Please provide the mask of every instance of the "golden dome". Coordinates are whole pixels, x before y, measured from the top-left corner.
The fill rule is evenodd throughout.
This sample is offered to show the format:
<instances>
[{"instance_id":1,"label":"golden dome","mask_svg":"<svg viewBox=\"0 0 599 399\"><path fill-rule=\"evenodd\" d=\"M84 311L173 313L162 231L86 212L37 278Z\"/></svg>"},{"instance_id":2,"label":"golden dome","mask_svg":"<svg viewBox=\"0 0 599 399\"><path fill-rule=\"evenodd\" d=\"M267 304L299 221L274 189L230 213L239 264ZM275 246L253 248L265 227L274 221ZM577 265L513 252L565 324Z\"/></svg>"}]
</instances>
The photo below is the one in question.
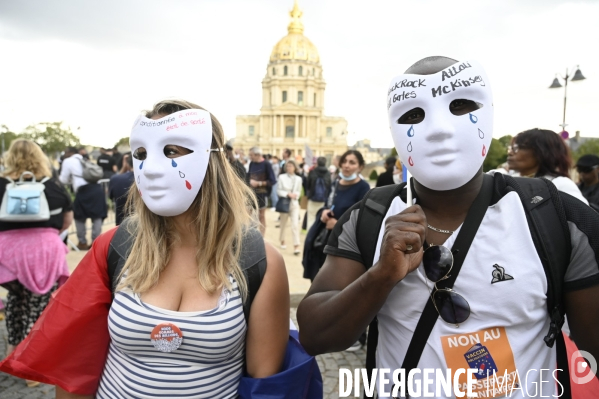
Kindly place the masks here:
<instances>
[{"instance_id":1,"label":"golden dome","mask_svg":"<svg viewBox=\"0 0 599 399\"><path fill-rule=\"evenodd\" d=\"M288 27L288 35L281 39L274 47L270 57L270 61L287 60L302 60L317 63L319 62L319 57L317 49L309 39L303 35L304 28L301 20L302 12L299 8L296 0L295 0L293 9L290 13L291 17L291 21Z\"/></svg>"}]
</instances>

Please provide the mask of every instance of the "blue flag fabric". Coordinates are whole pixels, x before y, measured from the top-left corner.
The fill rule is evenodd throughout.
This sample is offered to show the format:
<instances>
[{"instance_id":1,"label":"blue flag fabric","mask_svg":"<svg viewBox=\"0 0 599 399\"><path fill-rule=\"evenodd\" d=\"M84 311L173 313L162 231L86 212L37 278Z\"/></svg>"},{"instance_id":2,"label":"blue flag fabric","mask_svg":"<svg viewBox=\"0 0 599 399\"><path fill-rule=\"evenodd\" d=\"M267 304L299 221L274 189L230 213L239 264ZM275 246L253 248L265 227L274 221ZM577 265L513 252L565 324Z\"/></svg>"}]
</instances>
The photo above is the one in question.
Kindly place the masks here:
<instances>
[{"instance_id":1,"label":"blue flag fabric","mask_svg":"<svg viewBox=\"0 0 599 399\"><path fill-rule=\"evenodd\" d=\"M315 358L306 353L298 340L298 332L291 329L282 370L278 373L270 377L258 379L245 376L241 379L238 390L239 398L243 399L323 399L323 386L321 374Z\"/></svg>"}]
</instances>

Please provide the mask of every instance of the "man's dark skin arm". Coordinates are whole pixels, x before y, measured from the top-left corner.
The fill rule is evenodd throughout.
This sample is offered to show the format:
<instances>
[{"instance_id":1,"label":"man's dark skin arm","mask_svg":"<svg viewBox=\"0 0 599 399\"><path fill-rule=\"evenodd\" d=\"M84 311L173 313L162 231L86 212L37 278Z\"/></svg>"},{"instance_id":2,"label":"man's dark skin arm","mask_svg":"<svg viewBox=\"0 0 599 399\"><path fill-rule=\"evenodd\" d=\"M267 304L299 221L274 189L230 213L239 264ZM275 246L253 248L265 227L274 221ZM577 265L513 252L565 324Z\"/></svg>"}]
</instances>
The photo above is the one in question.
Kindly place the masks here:
<instances>
[{"instance_id":1,"label":"man's dark skin arm","mask_svg":"<svg viewBox=\"0 0 599 399\"><path fill-rule=\"evenodd\" d=\"M363 264L353 260L329 255L306 296L299 306L297 315L300 328L300 341L309 354L315 354L344 350L356 341L384 303L391 289L409 273L417 268L422 258L422 249L426 226L425 217L420 207L416 205L409 208L403 212L387 219L385 235L381 250L381 260L366 272ZM411 251L406 250L407 245L413 246Z\"/></svg>"},{"instance_id":2,"label":"man's dark skin arm","mask_svg":"<svg viewBox=\"0 0 599 399\"><path fill-rule=\"evenodd\" d=\"M585 289L565 293L564 297L567 316L572 338L579 349L589 352L595 359L599 360L599 284Z\"/></svg>"},{"instance_id":3,"label":"man's dark skin arm","mask_svg":"<svg viewBox=\"0 0 599 399\"><path fill-rule=\"evenodd\" d=\"M380 259L368 272L360 262L340 257L329 255L306 296L299 305L297 314L300 331L300 341L310 355L343 350L355 342L381 308L393 287L407 275L418 267L422 259L422 246L425 240L430 244L444 242L447 236L427 228L427 220L434 220L438 228L454 230L462 224L472 203L482 186L483 175L482 168L471 181L458 189L441 192L432 191L415 182L415 188L420 205L416 205L408 208L399 214L388 218L382 243ZM410 251L405 251L408 244L414 248Z\"/></svg>"}]
</instances>

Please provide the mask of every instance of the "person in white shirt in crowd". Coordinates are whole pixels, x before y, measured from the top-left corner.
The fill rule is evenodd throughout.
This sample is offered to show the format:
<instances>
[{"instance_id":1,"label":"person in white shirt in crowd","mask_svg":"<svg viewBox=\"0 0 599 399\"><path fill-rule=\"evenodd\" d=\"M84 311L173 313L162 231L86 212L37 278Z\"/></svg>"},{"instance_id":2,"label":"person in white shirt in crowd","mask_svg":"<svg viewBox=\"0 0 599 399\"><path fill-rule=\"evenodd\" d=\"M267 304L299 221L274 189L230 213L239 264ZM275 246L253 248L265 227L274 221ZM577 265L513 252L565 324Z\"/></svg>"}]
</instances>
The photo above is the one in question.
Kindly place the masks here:
<instances>
[{"instance_id":1,"label":"person in white shirt in crowd","mask_svg":"<svg viewBox=\"0 0 599 399\"><path fill-rule=\"evenodd\" d=\"M551 180L558 190L571 195L588 205L588 202L577 186L569 177L572 161L568 148L561 137L556 133L550 130L534 128L517 134L508 148L508 163L510 171L515 171L515 176L530 177L542 177Z\"/></svg>"},{"instance_id":2,"label":"person in white shirt in crowd","mask_svg":"<svg viewBox=\"0 0 599 399\"><path fill-rule=\"evenodd\" d=\"M280 161L278 157L276 156L271 156L269 160L267 160L271 163L274 175L278 178L279 174L281 174L281 171L279 163ZM272 210L275 210L278 199L277 188L277 184L276 184L272 187L270 197Z\"/></svg>"},{"instance_id":3,"label":"person in white shirt in crowd","mask_svg":"<svg viewBox=\"0 0 599 399\"><path fill-rule=\"evenodd\" d=\"M59 179L63 184L71 184L76 196L73 205L76 230L79 242L77 248L81 250L87 250L91 248L91 243L87 244L86 229L86 221L89 217L92 221L92 231L91 238L92 242L101 234L102 222L107 216L107 206L103 190L100 184L95 183L91 184L82 178L83 168L83 156L74 148L70 147L65 150L65 158L62 163Z\"/></svg>"},{"instance_id":4,"label":"person in white shirt in crowd","mask_svg":"<svg viewBox=\"0 0 599 399\"><path fill-rule=\"evenodd\" d=\"M280 213L280 234L281 248L285 250L285 232L287 221L290 220L292 234L294 245L294 254L297 255L300 253L299 247L300 243L299 234L299 203L298 199L301 193L302 183L301 177L297 175L298 169L296 162L292 159L288 159L285 164L285 172L278 177L277 192L279 199L286 198L290 198L289 213Z\"/></svg>"}]
</instances>

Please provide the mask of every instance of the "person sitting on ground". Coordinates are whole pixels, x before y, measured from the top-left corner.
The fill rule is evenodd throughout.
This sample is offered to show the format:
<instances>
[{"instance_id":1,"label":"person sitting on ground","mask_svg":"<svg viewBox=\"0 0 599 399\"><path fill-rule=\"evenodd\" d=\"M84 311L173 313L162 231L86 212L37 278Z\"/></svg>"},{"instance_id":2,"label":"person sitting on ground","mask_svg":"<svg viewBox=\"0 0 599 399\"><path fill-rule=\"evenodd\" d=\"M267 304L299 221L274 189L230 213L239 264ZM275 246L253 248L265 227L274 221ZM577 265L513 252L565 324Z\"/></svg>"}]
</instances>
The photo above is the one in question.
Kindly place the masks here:
<instances>
[{"instance_id":1,"label":"person sitting on ground","mask_svg":"<svg viewBox=\"0 0 599 399\"><path fill-rule=\"evenodd\" d=\"M494 375L520 375L511 385L517 389L510 397L522 398L540 389L548 395L563 392L554 378L544 376L557 375L556 358L568 361L561 332L562 310L567 314L573 339L579 348L599 359L599 300L599 215L578 199L556 190L550 181L515 178L498 173L485 175L482 166L493 136L493 101L490 83L482 67L476 61L461 62L445 57L428 57L417 62L392 80L387 94L388 120L396 149L413 177L401 194L396 190L379 201L372 200L373 193L387 193L386 187L374 189L368 197L348 210L337 222L325 248L326 261L297 310L301 342L310 354L340 351L353 344L374 318L378 319L378 345L375 352L377 371L402 369L414 377L412 386L431 388L425 373L410 373L417 370L451 371L450 379L463 397L467 380L463 370L469 368L483 369L472 359L483 360L486 368L494 370L491 376L477 375L473 390L475 395L483 396ZM559 246L571 250L559 256L563 272L562 292L551 298L559 305L548 312L548 278L554 278L553 269L546 274L547 257L540 257L526 217L532 203L554 213L555 225L547 229L559 235ZM393 378L376 378L378 398L399 397ZM525 197L520 184L545 188L554 198ZM382 224L375 232L363 215L381 215Z\"/></svg>"},{"instance_id":2,"label":"person sitting on ground","mask_svg":"<svg viewBox=\"0 0 599 399\"><path fill-rule=\"evenodd\" d=\"M56 385L57 398L233 398L237 398L238 386L244 373L257 379L279 373L289 337L289 292L284 260L274 247L263 240L256 227L256 219L248 200L254 201L251 191L234 172L223 151L224 135L219 121L200 106L181 100L166 100L156 104L153 109L138 117L133 127L130 142L132 150L136 189L130 190L128 201L134 205L132 214L122 225L101 235L48 308L27 339L9 358L0 364L0 370L19 375L35 376L41 381ZM263 279L254 297L248 297L253 279L242 270L243 255L265 252L266 266ZM122 272L118 276L108 275L109 247L123 242L111 243L116 234L125 234L131 240ZM180 127L173 131L166 130L176 120Z\"/></svg>"},{"instance_id":3,"label":"person sitting on ground","mask_svg":"<svg viewBox=\"0 0 599 399\"><path fill-rule=\"evenodd\" d=\"M599 157L592 154L588 154L580 157L576 164L576 168L580 179L580 183L578 186L582 194L588 201L590 206L599 211Z\"/></svg>"}]
</instances>

